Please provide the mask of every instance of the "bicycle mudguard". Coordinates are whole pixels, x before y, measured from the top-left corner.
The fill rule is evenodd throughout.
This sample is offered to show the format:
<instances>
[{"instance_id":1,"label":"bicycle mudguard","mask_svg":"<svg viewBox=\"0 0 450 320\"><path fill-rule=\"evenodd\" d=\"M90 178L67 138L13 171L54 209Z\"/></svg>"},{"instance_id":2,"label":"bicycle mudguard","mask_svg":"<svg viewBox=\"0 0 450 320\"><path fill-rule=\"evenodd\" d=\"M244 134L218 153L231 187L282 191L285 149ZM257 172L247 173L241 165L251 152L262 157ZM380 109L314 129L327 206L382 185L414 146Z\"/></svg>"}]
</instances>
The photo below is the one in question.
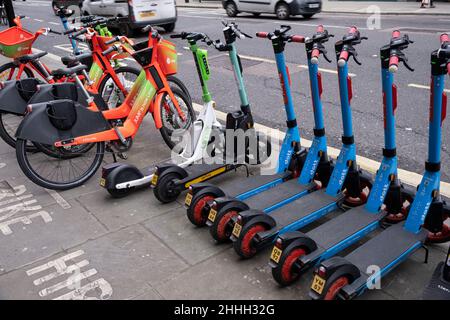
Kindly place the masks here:
<instances>
[{"instance_id":1,"label":"bicycle mudguard","mask_svg":"<svg viewBox=\"0 0 450 320\"><path fill-rule=\"evenodd\" d=\"M3 89L0 90L0 112L13 114L20 115L25 115L28 103L29 97L33 96L37 89L36 85L40 82L36 79L32 78L31 79L17 80L5 81Z\"/></svg>"},{"instance_id":2,"label":"bicycle mudguard","mask_svg":"<svg viewBox=\"0 0 450 320\"><path fill-rule=\"evenodd\" d=\"M158 130L161 129L162 125L162 120L161 111L159 107L161 105L163 97L166 92L164 91L159 91L156 95L156 96L152 102L153 106L148 110L152 110L152 115L154 119L155 125Z\"/></svg>"},{"instance_id":3,"label":"bicycle mudguard","mask_svg":"<svg viewBox=\"0 0 450 320\"><path fill-rule=\"evenodd\" d=\"M43 144L54 145L54 143L58 141L69 140L76 137L104 131L111 129L110 125L104 118L101 112L92 111L77 103L73 104L77 114L77 119L73 126L67 130L59 130L52 125L48 115L48 102L30 105L31 110L25 117L17 130L16 135L17 138L31 141ZM52 101L51 103L74 103L71 100L58 100L56 101Z\"/></svg>"}]
</instances>

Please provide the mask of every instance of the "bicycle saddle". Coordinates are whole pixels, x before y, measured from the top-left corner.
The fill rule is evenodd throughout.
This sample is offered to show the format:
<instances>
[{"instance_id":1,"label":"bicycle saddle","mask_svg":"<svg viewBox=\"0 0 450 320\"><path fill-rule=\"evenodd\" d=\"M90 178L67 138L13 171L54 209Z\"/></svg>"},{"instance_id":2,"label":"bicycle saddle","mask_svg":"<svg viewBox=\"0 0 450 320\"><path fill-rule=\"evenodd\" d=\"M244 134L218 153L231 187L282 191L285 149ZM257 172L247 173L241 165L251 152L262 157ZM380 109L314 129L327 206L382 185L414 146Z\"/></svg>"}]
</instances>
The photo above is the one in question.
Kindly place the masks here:
<instances>
[{"instance_id":1,"label":"bicycle saddle","mask_svg":"<svg viewBox=\"0 0 450 320\"><path fill-rule=\"evenodd\" d=\"M65 56L61 58L61 62L68 67L73 67L79 64L81 60L88 58L92 56L92 54L91 52L87 52L82 54L74 56L74 55Z\"/></svg>"},{"instance_id":2,"label":"bicycle saddle","mask_svg":"<svg viewBox=\"0 0 450 320\"><path fill-rule=\"evenodd\" d=\"M87 66L82 64L79 64L73 67L63 68L61 68L51 71L51 75L56 77L69 76L77 73L83 70L87 69Z\"/></svg>"},{"instance_id":3,"label":"bicycle saddle","mask_svg":"<svg viewBox=\"0 0 450 320\"><path fill-rule=\"evenodd\" d=\"M22 56L16 59L20 62L20 63L25 64L31 61L37 60L38 59L46 55L48 53L45 51L37 53L33 53L26 55Z\"/></svg>"}]
</instances>

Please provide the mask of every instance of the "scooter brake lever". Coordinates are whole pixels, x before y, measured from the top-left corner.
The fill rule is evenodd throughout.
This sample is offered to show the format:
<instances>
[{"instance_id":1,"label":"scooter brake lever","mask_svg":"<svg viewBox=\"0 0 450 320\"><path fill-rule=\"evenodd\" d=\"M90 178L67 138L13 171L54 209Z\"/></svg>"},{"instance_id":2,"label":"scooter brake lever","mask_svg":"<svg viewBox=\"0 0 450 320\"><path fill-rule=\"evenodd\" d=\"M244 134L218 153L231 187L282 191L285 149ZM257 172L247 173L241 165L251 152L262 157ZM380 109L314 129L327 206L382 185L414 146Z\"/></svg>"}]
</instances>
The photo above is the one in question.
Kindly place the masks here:
<instances>
[{"instance_id":1,"label":"scooter brake lever","mask_svg":"<svg viewBox=\"0 0 450 320\"><path fill-rule=\"evenodd\" d=\"M328 63L330 63L332 62L331 58L330 60L326 53L326 51L322 51L323 56Z\"/></svg>"},{"instance_id":2,"label":"scooter brake lever","mask_svg":"<svg viewBox=\"0 0 450 320\"><path fill-rule=\"evenodd\" d=\"M355 53L352 54L353 59L358 65L362 65L362 64L356 57L357 54Z\"/></svg>"},{"instance_id":3,"label":"scooter brake lever","mask_svg":"<svg viewBox=\"0 0 450 320\"><path fill-rule=\"evenodd\" d=\"M407 60L404 60L407 58L403 59L402 60L402 61L405 67L412 72L414 71L414 68L410 67L408 63L407 64Z\"/></svg>"}]
</instances>

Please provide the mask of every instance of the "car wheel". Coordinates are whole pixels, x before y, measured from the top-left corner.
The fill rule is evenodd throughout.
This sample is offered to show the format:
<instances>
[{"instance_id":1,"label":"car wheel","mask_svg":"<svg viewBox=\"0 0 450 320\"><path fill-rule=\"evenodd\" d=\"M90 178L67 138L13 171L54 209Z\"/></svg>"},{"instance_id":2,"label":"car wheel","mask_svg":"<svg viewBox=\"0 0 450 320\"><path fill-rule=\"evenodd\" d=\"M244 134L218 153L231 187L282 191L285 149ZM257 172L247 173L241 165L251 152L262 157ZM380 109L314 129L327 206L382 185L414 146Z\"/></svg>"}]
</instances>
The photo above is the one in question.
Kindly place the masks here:
<instances>
[{"instance_id":1,"label":"car wheel","mask_svg":"<svg viewBox=\"0 0 450 320\"><path fill-rule=\"evenodd\" d=\"M170 24L166 24L162 26L166 32L170 32L174 31L175 27L175 23L168 23Z\"/></svg>"},{"instance_id":2,"label":"car wheel","mask_svg":"<svg viewBox=\"0 0 450 320\"><path fill-rule=\"evenodd\" d=\"M278 19L283 20L288 19L290 14L288 5L284 3L280 3L276 8L276 15Z\"/></svg>"},{"instance_id":3,"label":"car wheel","mask_svg":"<svg viewBox=\"0 0 450 320\"><path fill-rule=\"evenodd\" d=\"M129 24L127 23L119 23L119 27L118 27L120 35L126 35L124 36L131 37L133 34L133 30Z\"/></svg>"},{"instance_id":4,"label":"car wheel","mask_svg":"<svg viewBox=\"0 0 450 320\"><path fill-rule=\"evenodd\" d=\"M306 19L310 19L314 14L303 14L302 16Z\"/></svg>"},{"instance_id":5,"label":"car wheel","mask_svg":"<svg viewBox=\"0 0 450 320\"><path fill-rule=\"evenodd\" d=\"M235 3L233 2L228 2L225 7L225 10L228 16L231 17L236 17L238 13L238 11Z\"/></svg>"}]
</instances>

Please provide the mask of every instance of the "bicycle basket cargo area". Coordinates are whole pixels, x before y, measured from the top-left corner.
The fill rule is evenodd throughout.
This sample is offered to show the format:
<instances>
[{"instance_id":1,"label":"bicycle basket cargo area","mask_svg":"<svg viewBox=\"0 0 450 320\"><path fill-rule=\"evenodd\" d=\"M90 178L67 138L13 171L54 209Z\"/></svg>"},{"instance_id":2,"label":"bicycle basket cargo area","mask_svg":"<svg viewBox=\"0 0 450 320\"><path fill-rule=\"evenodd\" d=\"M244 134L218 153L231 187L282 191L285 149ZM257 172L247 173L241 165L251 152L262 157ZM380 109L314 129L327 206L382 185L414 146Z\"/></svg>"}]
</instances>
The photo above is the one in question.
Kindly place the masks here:
<instances>
[{"instance_id":1,"label":"bicycle basket cargo area","mask_svg":"<svg viewBox=\"0 0 450 320\"><path fill-rule=\"evenodd\" d=\"M34 34L24 29L15 26L0 32L0 54L10 58L15 58L31 53L31 48L35 38Z\"/></svg>"}]
</instances>

